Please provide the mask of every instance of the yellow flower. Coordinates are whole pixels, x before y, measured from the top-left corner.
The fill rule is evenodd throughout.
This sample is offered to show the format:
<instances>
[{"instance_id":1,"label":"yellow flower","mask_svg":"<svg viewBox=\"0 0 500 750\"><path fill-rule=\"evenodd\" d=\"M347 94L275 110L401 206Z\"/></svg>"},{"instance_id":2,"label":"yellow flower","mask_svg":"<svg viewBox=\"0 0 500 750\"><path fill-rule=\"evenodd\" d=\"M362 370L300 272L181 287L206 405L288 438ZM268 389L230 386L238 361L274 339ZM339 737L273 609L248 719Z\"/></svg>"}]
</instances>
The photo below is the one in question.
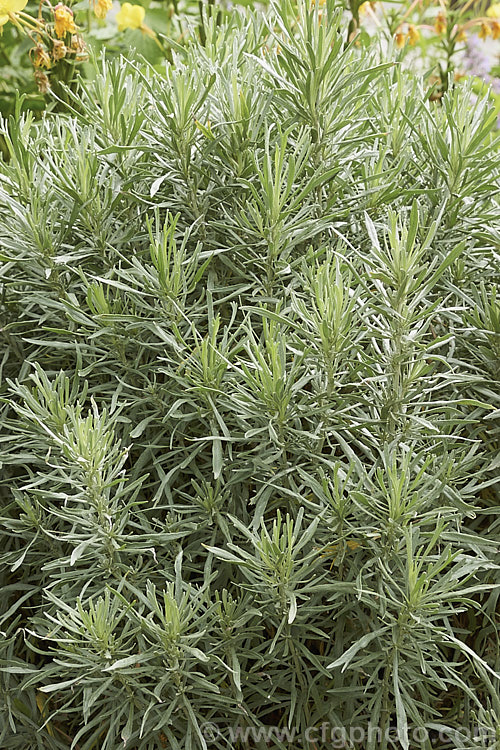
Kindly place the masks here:
<instances>
[{"instance_id":1,"label":"yellow flower","mask_svg":"<svg viewBox=\"0 0 500 750\"><path fill-rule=\"evenodd\" d=\"M52 61L49 54L42 44L38 43L37 45L30 50L30 54L33 64L37 68L41 68L43 67L50 68L52 64Z\"/></svg>"},{"instance_id":2,"label":"yellow flower","mask_svg":"<svg viewBox=\"0 0 500 750\"><path fill-rule=\"evenodd\" d=\"M73 13L69 7L59 4L54 8L55 26L55 32L58 38L64 37L66 33L75 33L77 30L74 20Z\"/></svg>"},{"instance_id":3,"label":"yellow flower","mask_svg":"<svg viewBox=\"0 0 500 750\"><path fill-rule=\"evenodd\" d=\"M27 0L0 0L0 27L9 21L9 13L15 14L23 10L27 4Z\"/></svg>"},{"instance_id":4,"label":"yellow flower","mask_svg":"<svg viewBox=\"0 0 500 750\"><path fill-rule=\"evenodd\" d=\"M500 19L500 3L496 3L498 4L491 5L488 9L486 13L488 17Z\"/></svg>"},{"instance_id":5,"label":"yellow flower","mask_svg":"<svg viewBox=\"0 0 500 750\"><path fill-rule=\"evenodd\" d=\"M492 37L495 41L496 40L500 38L500 21L496 20L493 20L490 25Z\"/></svg>"},{"instance_id":6,"label":"yellow flower","mask_svg":"<svg viewBox=\"0 0 500 750\"><path fill-rule=\"evenodd\" d=\"M481 28L478 34L478 38L485 40L490 34L491 36L491 30L488 24L483 22L481 24Z\"/></svg>"},{"instance_id":7,"label":"yellow flower","mask_svg":"<svg viewBox=\"0 0 500 750\"><path fill-rule=\"evenodd\" d=\"M436 33L441 34L445 33L447 26L446 19L445 15L441 12L440 12L437 17L434 26Z\"/></svg>"},{"instance_id":8,"label":"yellow flower","mask_svg":"<svg viewBox=\"0 0 500 750\"><path fill-rule=\"evenodd\" d=\"M406 35L400 30L398 30L395 35L395 43L397 48L400 49L404 47L405 45L406 39Z\"/></svg>"},{"instance_id":9,"label":"yellow flower","mask_svg":"<svg viewBox=\"0 0 500 750\"><path fill-rule=\"evenodd\" d=\"M105 18L108 12L112 7L112 0L96 0L94 7L94 12L97 18L101 19Z\"/></svg>"},{"instance_id":10,"label":"yellow flower","mask_svg":"<svg viewBox=\"0 0 500 750\"><path fill-rule=\"evenodd\" d=\"M57 40L53 39L52 56L54 61L58 61L62 59L67 55L68 51L67 47L62 40Z\"/></svg>"},{"instance_id":11,"label":"yellow flower","mask_svg":"<svg viewBox=\"0 0 500 750\"><path fill-rule=\"evenodd\" d=\"M141 6L125 2L121 7L120 11L117 13L116 18L118 25L118 30L121 31L128 28L133 29L138 29L142 27L145 16L145 9Z\"/></svg>"},{"instance_id":12,"label":"yellow flower","mask_svg":"<svg viewBox=\"0 0 500 750\"><path fill-rule=\"evenodd\" d=\"M456 40L458 42L465 42L467 39L467 34L464 30L463 28L460 28L457 33Z\"/></svg>"},{"instance_id":13,"label":"yellow flower","mask_svg":"<svg viewBox=\"0 0 500 750\"><path fill-rule=\"evenodd\" d=\"M408 25L408 30L407 37L410 45L413 47L420 38L420 33L417 28L413 25Z\"/></svg>"}]
</instances>

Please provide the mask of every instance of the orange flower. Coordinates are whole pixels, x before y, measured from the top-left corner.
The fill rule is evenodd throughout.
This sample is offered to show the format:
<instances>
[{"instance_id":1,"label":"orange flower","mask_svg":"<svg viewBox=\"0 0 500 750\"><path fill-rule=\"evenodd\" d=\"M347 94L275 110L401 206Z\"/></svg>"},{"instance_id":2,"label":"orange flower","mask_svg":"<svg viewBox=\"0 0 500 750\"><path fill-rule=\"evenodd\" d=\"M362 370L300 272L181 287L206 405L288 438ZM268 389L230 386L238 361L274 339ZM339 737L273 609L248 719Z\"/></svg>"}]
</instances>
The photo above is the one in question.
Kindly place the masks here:
<instances>
[{"instance_id":1,"label":"orange flower","mask_svg":"<svg viewBox=\"0 0 500 750\"><path fill-rule=\"evenodd\" d=\"M399 29L396 33L394 38L396 46L399 50L405 46L406 39L406 35L400 30Z\"/></svg>"},{"instance_id":2,"label":"orange flower","mask_svg":"<svg viewBox=\"0 0 500 750\"><path fill-rule=\"evenodd\" d=\"M500 38L500 21L496 20L493 20L490 24L491 31L492 37L495 41L496 40Z\"/></svg>"},{"instance_id":3,"label":"orange flower","mask_svg":"<svg viewBox=\"0 0 500 750\"><path fill-rule=\"evenodd\" d=\"M420 38L420 33L417 28L413 25L409 25L408 28L407 38L409 42L410 45L413 46L417 43Z\"/></svg>"},{"instance_id":4,"label":"orange flower","mask_svg":"<svg viewBox=\"0 0 500 750\"><path fill-rule=\"evenodd\" d=\"M74 22L74 18L72 10L65 5L59 4L54 8L55 26L55 32L58 38L64 37L66 33L76 33L77 28Z\"/></svg>"},{"instance_id":5,"label":"orange flower","mask_svg":"<svg viewBox=\"0 0 500 750\"><path fill-rule=\"evenodd\" d=\"M442 34L446 32L447 26L446 19L445 15L441 12L439 12L434 25L435 30L437 34Z\"/></svg>"},{"instance_id":6,"label":"orange flower","mask_svg":"<svg viewBox=\"0 0 500 750\"><path fill-rule=\"evenodd\" d=\"M491 31L490 27L487 23L483 22L481 24L481 28L478 34L478 38L485 40L490 34L491 36Z\"/></svg>"}]
</instances>

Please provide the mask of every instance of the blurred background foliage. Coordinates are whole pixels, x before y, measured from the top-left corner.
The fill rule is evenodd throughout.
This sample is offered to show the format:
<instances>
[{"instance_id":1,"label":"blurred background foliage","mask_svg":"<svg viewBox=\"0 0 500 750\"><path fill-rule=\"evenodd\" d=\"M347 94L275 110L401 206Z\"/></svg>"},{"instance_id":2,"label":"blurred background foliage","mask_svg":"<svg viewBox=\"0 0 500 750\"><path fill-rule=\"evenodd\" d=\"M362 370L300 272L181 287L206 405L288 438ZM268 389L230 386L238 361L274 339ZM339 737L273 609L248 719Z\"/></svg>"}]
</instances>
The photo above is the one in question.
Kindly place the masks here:
<instances>
[{"instance_id":1,"label":"blurred background foliage","mask_svg":"<svg viewBox=\"0 0 500 750\"><path fill-rule=\"evenodd\" d=\"M257 11L266 9L266 2L214 0L141 0L131 3L114 0L68 0L67 5L51 5L50 0L37 3L30 0L21 14L0 26L0 99L0 114L13 114L18 93L24 94L22 108L40 112L46 109L61 109L65 96L59 83L76 85L76 69L88 81L95 76L94 56L105 48L109 56L125 54L129 59L144 60L162 70L165 59L172 61L172 51L194 32L203 44L207 19L213 15L218 24L240 5L255 5ZM438 99L449 85L471 78L477 94L490 96L500 113L500 4L486 0L420 0L365 2L358 0L339 0L334 4L343 10L347 21L347 38L358 45L393 45L402 61L425 74ZM61 37L53 33L56 10L63 15L66 8L73 16L78 35L77 50L70 50L75 36L70 32L62 37L67 54L61 51ZM24 4L24 0L3 0L0 10L16 9ZM34 29L28 18L40 20ZM326 0L316 0L321 8Z\"/></svg>"}]
</instances>

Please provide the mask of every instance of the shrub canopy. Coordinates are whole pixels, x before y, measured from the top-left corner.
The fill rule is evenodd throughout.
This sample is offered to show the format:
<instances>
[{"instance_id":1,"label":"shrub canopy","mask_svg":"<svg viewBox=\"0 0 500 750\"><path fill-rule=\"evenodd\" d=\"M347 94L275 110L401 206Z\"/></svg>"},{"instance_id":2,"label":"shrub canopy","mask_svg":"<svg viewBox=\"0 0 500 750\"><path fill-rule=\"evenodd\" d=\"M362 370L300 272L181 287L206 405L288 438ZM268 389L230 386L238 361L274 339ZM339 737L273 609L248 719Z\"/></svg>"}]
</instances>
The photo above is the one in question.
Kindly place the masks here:
<instances>
[{"instance_id":1,"label":"shrub canopy","mask_svg":"<svg viewBox=\"0 0 500 750\"><path fill-rule=\"evenodd\" d=\"M0 165L1 398L0 453L2 476L0 744L11 749L238 748L228 728L372 727L398 730L400 747L431 747L431 738L415 744L415 728L437 733L481 725L488 739L468 740L465 729L453 733L453 748L487 747L500 719L498 628L498 490L500 306L496 290L499 273L499 169L490 149L495 116L486 101L471 103L470 90L448 90L441 103L429 101L424 82L377 52L345 45L345 28L332 6L311 10L276 6L270 15L237 11L224 26L208 25L205 45L190 41L163 74L123 60L102 63L98 77L73 96L73 115L47 116L40 124L19 116L4 128L10 159ZM293 748L275 733L268 744L254 736L253 747ZM363 746L368 750L388 746L374 734Z\"/></svg>"}]
</instances>

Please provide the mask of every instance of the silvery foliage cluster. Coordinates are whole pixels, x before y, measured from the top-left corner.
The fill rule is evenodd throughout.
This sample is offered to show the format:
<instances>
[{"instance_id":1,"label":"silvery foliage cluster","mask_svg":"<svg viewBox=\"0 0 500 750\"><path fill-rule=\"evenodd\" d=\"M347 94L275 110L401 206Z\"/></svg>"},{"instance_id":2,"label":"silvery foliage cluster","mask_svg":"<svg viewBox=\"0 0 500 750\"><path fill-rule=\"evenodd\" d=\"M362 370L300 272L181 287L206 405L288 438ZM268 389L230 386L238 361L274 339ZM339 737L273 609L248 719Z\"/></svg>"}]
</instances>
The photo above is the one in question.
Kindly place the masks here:
<instances>
[{"instance_id":1,"label":"silvery foliage cluster","mask_svg":"<svg viewBox=\"0 0 500 750\"><path fill-rule=\"evenodd\" d=\"M463 748L487 748L500 721L498 626L498 450L500 435L499 171L492 134L495 116L484 99L471 104L469 89L451 90L440 104L428 100L424 81L376 51L345 44L345 30L336 9L281 5L268 14L236 11L225 26L208 25L205 46L192 40L175 50L174 64L159 72L125 60L102 61L95 82L82 85L71 112L34 122L21 114L3 126L11 158L0 166L0 377L1 545L0 746L92 750L228 747L226 727L255 727L373 726L408 749L420 727L429 750L434 736L460 726ZM222 729L207 740L202 729L209 722Z\"/></svg>"}]
</instances>

